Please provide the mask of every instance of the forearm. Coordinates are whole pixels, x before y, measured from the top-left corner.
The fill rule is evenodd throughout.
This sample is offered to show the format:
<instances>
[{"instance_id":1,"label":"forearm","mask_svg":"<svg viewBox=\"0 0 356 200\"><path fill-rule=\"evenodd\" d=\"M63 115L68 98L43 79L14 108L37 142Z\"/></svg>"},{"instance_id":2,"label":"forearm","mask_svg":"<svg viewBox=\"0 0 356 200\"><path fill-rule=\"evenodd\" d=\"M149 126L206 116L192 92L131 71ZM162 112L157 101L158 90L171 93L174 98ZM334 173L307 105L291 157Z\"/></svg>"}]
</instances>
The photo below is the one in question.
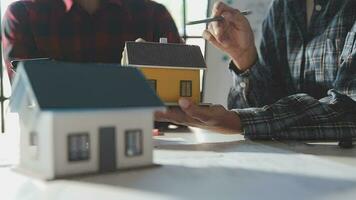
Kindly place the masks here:
<instances>
[{"instance_id":1,"label":"forearm","mask_svg":"<svg viewBox=\"0 0 356 200\"><path fill-rule=\"evenodd\" d=\"M275 103L261 108L241 109L236 110L240 117L245 136L249 138L264 139L278 138L279 139L342 139L350 137L356 137L356 67L356 33L356 23L353 29L349 32L341 55L340 66L334 66L338 68L338 73L334 82L334 88L330 90L325 98L318 100L306 94L298 94L282 98ZM256 88L249 87L252 93L259 91L263 94L267 94L271 91L264 92L260 90L265 86L261 85Z\"/></svg>"},{"instance_id":2,"label":"forearm","mask_svg":"<svg viewBox=\"0 0 356 200\"><path fill-rule=\"evenodd\" d=\"M338 139L343 138L346 134L351 134L351 136L356 137L355 131L356 123L356 102L346 95L340 94L335 91L330 91L330 96L322 101L317 100L310 96L305 94L298 94L286 97L271 105L260 108L240 109L235 110L240 117L244 135L248 138L259 139L309 139Z\"/></svg>"},{"instance_id":3,"label":"forearm","mask_svg":"<svg viewBox=\"0 0 356 200\"><path fill-rule=\"evenodd\" d=\"M313 141L313 140L320 141L338 141L348 139L356 138L356 123L339 121L340 122L318 124L316 125L293 126L283 131L277 132L272 133L274 134L245 134L246 138L254 140L268 140L272 139L283 140L299 140L304 141L308 140Z\"/></svg>"}]
</instances>

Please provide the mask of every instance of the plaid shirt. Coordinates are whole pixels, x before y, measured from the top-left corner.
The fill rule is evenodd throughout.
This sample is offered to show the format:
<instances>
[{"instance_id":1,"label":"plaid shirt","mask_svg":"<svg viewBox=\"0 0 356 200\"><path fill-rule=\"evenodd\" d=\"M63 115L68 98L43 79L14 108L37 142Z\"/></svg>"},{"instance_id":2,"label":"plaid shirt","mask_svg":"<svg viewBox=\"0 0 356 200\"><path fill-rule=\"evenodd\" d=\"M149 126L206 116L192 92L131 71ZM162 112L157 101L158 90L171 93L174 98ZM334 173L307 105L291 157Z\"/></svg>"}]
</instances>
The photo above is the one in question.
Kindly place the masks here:
<instances>
[{"instance_id":1,"label":"plaid shirt","mask_svg":"<svg viewBox=\"0 0 356 200\"><path fill-rule=\"evenodd\" d=\"M341 140L356 137L356 23L356 0L315 0L315 7L309 27L307 27L306 10L306 0L275 0L263 25L263 36L260 48L259 61L250 69L242 73L231 63L230 68L233 75L233 86L230 90L228 104L230 109L234 109L239 114L244 131L245 137L255 139L273 139L314 140Z\"/></svg>"},{"instance_id":2,"label":"plaid shirt","mask_svg":"<svg viewBox=\"0 0 356 200\"><path fill-rule=\"evenodd\" d=\"M125 41L133 41L138 38L142 38L148 41L159 41L160 36L168 38L168 42L175 43L182 42L175 24L171 16L164 6L149 0L104 0L98 9L92 16L84 10L73 0L21 0L10 5L5 15L3 25L4 32L3 39L4 57L10 76L12 76L11 60L17 59L36 58L43 57L66 61L83 62L93 62L120 63Z\"/></svg>"}]
</instances>

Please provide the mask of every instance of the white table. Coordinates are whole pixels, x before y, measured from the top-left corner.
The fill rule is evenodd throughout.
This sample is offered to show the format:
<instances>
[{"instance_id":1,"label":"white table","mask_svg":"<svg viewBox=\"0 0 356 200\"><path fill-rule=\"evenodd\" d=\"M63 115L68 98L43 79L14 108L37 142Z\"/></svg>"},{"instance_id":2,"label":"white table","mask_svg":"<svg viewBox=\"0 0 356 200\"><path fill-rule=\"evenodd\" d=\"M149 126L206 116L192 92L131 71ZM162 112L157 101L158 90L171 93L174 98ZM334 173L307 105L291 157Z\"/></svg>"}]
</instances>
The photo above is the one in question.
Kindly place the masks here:
<instances>
[{"instance_id":1,"label":"white table","mask_svg":"<svg viewBox=\"0 0 356 200\"><path fill-rule=\"evenodd\" d=\"M356 199L356 149L340 150L337 145L327 144L312 145L300 143L259 142L245 141L242 136L234 135L222 135L197 129L190 133L186 131L179 133L168 133L164 136L156 137L154 141L156 146L154 153L155 162L161 166L152 168L97 175L77 177L71 179L46 182L29 177L13 172L9 166L3 164L0 168L0 200L14 199L39 200L43 199L64 200L77 200L160 199L264 199L299 199Z\"/></svg>"}]
</instances>

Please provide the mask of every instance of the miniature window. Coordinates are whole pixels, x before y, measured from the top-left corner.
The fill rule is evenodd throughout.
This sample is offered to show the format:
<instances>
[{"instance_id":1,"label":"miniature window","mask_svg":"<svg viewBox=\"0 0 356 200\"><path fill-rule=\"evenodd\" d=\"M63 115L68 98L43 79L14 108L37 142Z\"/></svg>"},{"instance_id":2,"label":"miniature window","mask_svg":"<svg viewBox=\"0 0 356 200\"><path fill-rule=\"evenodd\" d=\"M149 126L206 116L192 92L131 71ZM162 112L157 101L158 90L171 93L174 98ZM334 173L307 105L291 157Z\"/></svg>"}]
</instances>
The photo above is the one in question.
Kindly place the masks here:
<instances>
[{"instance_id":1,"label":"miniature window","mask_svg":"<svg viewBox=\"0 0 356 200\"><path fill-rule=\"evenodd\" d=\"M138 130L127 130L125 133L125 153L127 157L130 157L142 155L143 149L143 143L142 145L143 139L142 140L143 135L142 134L142 130L136 129Z\"/></svg>"},{"instance_id":2,"label":"miniature window","mask_svg":"<svg viewBox=\"0 0 356 200\"><path fill-rule=\"evenodd\" d=\"M180 83L180 96L183 97L191 97L192 95L192 81L186 80L182 80Z\"/></svg>"},{"instance_id":3,"label":"miniature window","mask_svg":"<svg viewBox=\"0 0 356 200\"><path fill-rule=\"evenodd\" d=\"M87 133L78 133L74 134L70 134L68 137L68 160L71 161L78 161L89 160L90 147L89 134Z\"/></svg>"},{"instance_id":4,"label":"miniature window","mask_svg":"<svg viewBox=\"0 0 356 200\"><path fill-rule=\"evenodd\" d=\"M154 91L157 91L157 81L152 79L150 79L149 78L148 83Z\"/></svg>"},{"instance_id":5,"label":"miniature window","mask_svg":"<svg viewBox=\"0 0 356 200\"><path fill-rule=\"evenodd\" d=\"M31 132L30 135L30 146L37 146L38 144L38 136L36 132Z\"/></svg>"},{"instance_id":6,"label":"miniature window","mask_svg":"<svg viewBox=\"0 0 356 200\"><path fill-rule=\"evenodd\" d=\"M38 136L37 132L32 131L32 132L29 133L29 145L28 152L31 158L37 160L39 155L38 140Z\"/></svg>"}]
</instances>

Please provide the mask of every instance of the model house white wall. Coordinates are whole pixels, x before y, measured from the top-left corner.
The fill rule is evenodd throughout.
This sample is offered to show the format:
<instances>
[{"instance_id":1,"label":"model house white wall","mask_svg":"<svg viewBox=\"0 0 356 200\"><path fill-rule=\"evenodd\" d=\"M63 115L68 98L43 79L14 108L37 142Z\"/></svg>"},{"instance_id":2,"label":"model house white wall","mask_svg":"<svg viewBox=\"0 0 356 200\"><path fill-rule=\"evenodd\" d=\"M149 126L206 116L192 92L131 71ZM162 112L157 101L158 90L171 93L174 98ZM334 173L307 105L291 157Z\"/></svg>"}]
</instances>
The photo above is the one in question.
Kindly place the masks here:
<instances>
[{"instance_id":1,"label":"model house white wall","mask_svg":"<svg viewBox=\"0 0 356 200\"><path fill-rule=\"evenodd\" d=\"M145 166L152 165L152 149L153 109L127 109L119 110L115 110L107 111L92 111L70 112L56 112L53 117L54 127L53 132L54 138L55 175L57 177L81 173L98 172L99 168L99 128L114 127L116 131L116 162L118 170L131 167ZM82 161L68 161L68 135L77 133L88 133L90 138L89 143L90 154L88 160ZM135 130L137 129L142 130L143 148L142 155L127 157L125 154L125 130Z\"/></svg>"},{"instance_id":2,"label":"model house white wall","mask_svg":"<svg viewBox=\"0 0 356 200\"><path fill-rule=\"evenodd\" d=\"M27 76L23 73L23 69L19 69L18 74L19 72L19 76L14 80L13 86L13 90L14 92L11 99L12 109L14 108L16 109L12 111L18 112L20 114L21 122L25 127L26 129L31 130L36 123L37 118L40 110L38 103L33 92L29 83L30 83Z\"/></svg>"},{"instance_id":3,"label":"model house white wall","mask_svg":"<svg viewBox=\"0 0 356 200\"><path fill-rule=\"evenodd\" d=\"M37 126L31 131L27 131L25 127L21 125L21 153L20 168L31 169L36 175L40 174L41 178L50 179L77 174L94 173L99 171L99 128L114 127L116 131L116 159L117 169L124 169L132 167L148 166L152 165L153 156L152 154L153 144L152 146L153 113L152 109L125 109L121 110L68 112L44 112L39 115ZM88 133L90 138L89 145L90 152L89 159L84 161L69 161L68 152L68 135L78 133ZM142 154L137 156L128 157L126 154L125 131L130 130L138 130L142 130ZM31 134L37 133L37 140L36 145L31 145Z\"/></svg>"},{"instance_id":4,"label":"model house white wall","mask_svg":"<svg viewBox=\"0 0 356 200\"><path fill-rule=\"evenodd\" d=\"M53 177L54 174L53 169L53 152L52 143L53 139L51 134L52 130L52 117L51 113L41 112L34 94L30 86L27 76L24 74L22 69L18 69L19 76L14 81L13 85L12 108L16 109L12 111L18 112L21 119L20 124L21 135L20 140L20 167L23 169L31 169L35 174L40 174L44 177ZM38 153L42 150L41 154Z\"/></svg>"},{"instance_id":5,"label":"model house white wall","mask_svg":"<svg viewBox=\"0 0 356 200\"><path fill-rule=\"evenodd\" d=\"M53 144L52 125L52 114L48 112L44 112L37 116L37 124L30 130L20 121L21 138L20 141L20 161L19 165L20 169L30 169L34 174L38 175L42 178L50 179L54 178L54 157Z\"/></svg>"}]
</instances>

